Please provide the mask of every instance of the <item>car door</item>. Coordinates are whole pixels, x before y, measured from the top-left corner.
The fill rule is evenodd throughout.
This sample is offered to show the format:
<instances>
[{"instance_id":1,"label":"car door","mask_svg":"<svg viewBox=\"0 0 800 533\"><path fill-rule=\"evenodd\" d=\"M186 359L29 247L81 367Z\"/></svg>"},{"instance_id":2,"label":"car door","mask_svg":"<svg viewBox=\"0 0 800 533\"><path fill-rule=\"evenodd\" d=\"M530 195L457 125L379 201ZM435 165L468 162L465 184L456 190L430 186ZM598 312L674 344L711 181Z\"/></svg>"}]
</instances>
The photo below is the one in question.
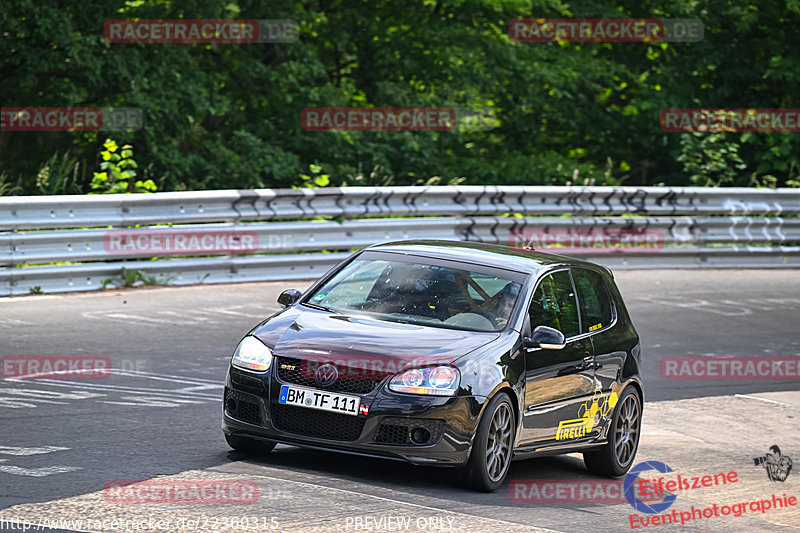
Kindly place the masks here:
<instances>
[{"instance_id":1,"label":"car door","mask_svg":"<svg viewBox=\"0 0 800 533\"><path fill-rule=\"evenodd\" d=\"M574 267L572 270L574 282L578 293L582 317L583 329L592 345L595 356L595 378L597 383L600 408L598 413L608 419L607 413L614 407L616 395L622 391L614 390L626 359L626 346L638 344L638 338L628 325L618 320L618 311L611 294L610 287L603 274L587 268Z\"/></svg>"},{"instance_id":2,"label":"car door","mask_svg":"<svg viewBox=\"0 0 800 533\"><path fill-rule=\"evenodd\" d=\"M586 437L586 419L581 417L591 410L594 387L593 355L591 342L582 333L582 326L575 287L569 269L563 269L548 274L540 280L534 292L529 309L530 333L538 326L549 326L562 332L567 340L564 349L524 348L526 373L525 397L521 443L526 444L576 441Z\"/></svg>"}]
</instances>

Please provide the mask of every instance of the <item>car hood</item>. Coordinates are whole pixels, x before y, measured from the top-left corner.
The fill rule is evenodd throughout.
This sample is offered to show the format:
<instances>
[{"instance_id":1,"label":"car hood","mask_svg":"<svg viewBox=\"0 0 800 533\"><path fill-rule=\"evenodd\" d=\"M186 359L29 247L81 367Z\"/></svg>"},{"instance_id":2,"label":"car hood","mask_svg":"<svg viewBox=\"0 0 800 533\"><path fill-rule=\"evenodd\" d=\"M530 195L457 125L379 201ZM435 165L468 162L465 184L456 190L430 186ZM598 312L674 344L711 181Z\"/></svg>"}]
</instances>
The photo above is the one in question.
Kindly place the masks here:
<instances>
[{"instance_id":1,"label":"car hood","mask_svg":"<svg viewBox=\"0 0 800 533\"><path fill-rule=\"evenodd\" d=\"M383 369L389 372L420 365L447 364L500 337L498 332L476 332L432 327L383 321L361 315L350 315L293 307L274 317L254 332L277 356L304 359L362 368Z\"/></svg>"}]
</instances>

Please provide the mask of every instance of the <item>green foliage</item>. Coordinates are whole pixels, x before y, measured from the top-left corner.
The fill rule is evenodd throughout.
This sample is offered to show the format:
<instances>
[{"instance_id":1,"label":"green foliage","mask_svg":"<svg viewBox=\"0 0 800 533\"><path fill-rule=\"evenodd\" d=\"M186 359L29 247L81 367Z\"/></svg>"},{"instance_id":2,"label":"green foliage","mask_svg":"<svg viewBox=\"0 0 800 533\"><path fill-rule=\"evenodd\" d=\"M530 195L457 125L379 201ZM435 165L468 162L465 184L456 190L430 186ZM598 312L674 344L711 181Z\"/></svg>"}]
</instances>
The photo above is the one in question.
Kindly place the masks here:
<instances>
[{"instance_id":1,"label":"green foliage","mask_svg":"<svg viewBox=\"0 0 800 533\"><path fill-rule=\"evenodd\" d=\"M120 149L116 142L109 138L102 146L106 149L100 153L102 160L100 167L104 172L94 172L91 186L93 190L99 190L99 192L112 194L119 193L143 193L154 192L157 187L152 180L143 181L139 180L133 181L137 174L135 170L138 166L133 157L133 147L127 143Z\"/></svg>"},{"instance_id":2,"label":"green foliage","mask_svg":"<svg viewBox=\"0 0 800 533\"><path fill-rule=\"evenodd\" d=\"M130 287L144 285L168 285L171 280L171 277L161 281L154 275L149 275L142 271L137 269L128 269L123 267L121 271L121 282L123 287ZM104 282L102 287L105 287L109 284ZM105 280L111 283L111 280Z\"/></svg>"},{"instance_id":3,"label":"green foliage","mask_svg":"<svg viewBox=\"0 0 800 533\"><path fill-rule=\"evenodd\" d=\"M14 186L7 182L8 177L6 172L0 172L0 196L9 196L18 194L20 190L21 190L19 186Z\"/></svg>"},{"instance_id":4,"label":"green foliage","mask_svg":"<svg viewBox=\"0 0 800 533\"><path fill-rule=\"evenodd\" d=\"M375 165L368 174L363 173L359 162L356 172L349 173L341 183L342 186L388 186L399 185L395 180L395 176L387 172L386 168L381 165Z\"/></svg>"},{"instance_id":5,"label":"green foliage","mask_svg":"<svg viewBox=\"0 0 800 533\"><path fill-rule=\"evenodd\" d=\"M81 192L129 192L157 190L316 186L324 174L304 171L312 165L324 166L327 185L413 184L465 178L464 184L562 185L568 182L629 185L714 183L720 185L751 185L753 174L775 177L777 187L797 181L791 169L800 166L800 136L790 133L706 134L706 141L660 130L659 111L672 107L727 107L800 108L800 4L795 0L756 3L724 0L579 3L486 0L322 3L310 0L184 0L180 2L84 0L80 2L5 0L0 11L0 101L4 107L128 107L142 109L145 123L140 130L112 134L122 147L136 146L136 161L147 176L136 176L137 166L120 166L127 157L111 158L89 183L80 173L95 167L97 132L4 132L0 138L0 175L17 185L23 194L50 194L79 188ZM704 22L704 40L692 43L528 43L511 41L506 30L511 19L537 17L631 17L698 18ZM266 13L273 19L296 19L300 25L299 41L279 44L111 44L102 37L103 22L112 19L259 19ZM299 115L306 107L448 107L458 110L459 125L451 131L409 132L318 132L301 129ZM55 151L59 167L73 160L79 175L55 169L49 158Z\"/></svg>"},{"instance_id":6,"label":"green foliage","mask_svg":"<svg viewBox=\"0 0 800 533\"><path fill-rule=\"evenodd\" d=\"M41 286L31 286L33 287L29 287L29 293L32 294L44 294L43 290L42 290Z\"/></svg>"},{"instance_id":7,"label":"green foliage","mask_svg":"<svg viewBox=\"0 0 800 533\"><path fill-rule=\"evenodd\" d=\"M446 180L439 176L434 176L427 179L420 179L411 184L417 186L434 186L445 185L452 186L461 184L468 179L465 177L455 177L447 179Z\"/></svg>"},{"instance_id":8,"label":"green foliage","mask_svg":"<svg viewBox=\"0 0 800 533\"><path fill-rule=\"evenodd\" d=\"M75 194L80 193L79 178L80 162L75 158L69 156L69 152L65 152L59 159L58 153L54 153L52 157L39 169L36 179L36 189L38 193L43 195L66 194Z\"/></svg>"},{"instance_id":9,"label":"green foliage","mask_svg":"<svg viewBox=\"0 0 800 533\"><path fill-rule=\"evenodd\" d=\"M789 172L786 179L782 184L779 178L771 174L767 174L760 177L754 172L751 177L751 184L758 188L776 188L780 186L791 188L800 188L800 179L797 178L798 169L796 165L792 164L789 168Z\"/></svg>"},{"instance_id":10,"label":"green foliage","mask_svg":"<svg viewBox=\"0 0 800 533\"><path fill-rule=\"evenodd\" d=\"M329 185L330 181L330 175L322 173L322 167L315 164L310 164L309 167L311 175L304 174L300 174L301 183L301 187L306 188L325 187Z\"/></svg>"},{"instance_id":11,"label":"green foliage","mask_svg":"<svg viewBox=\"0 0 800 533\"><path fill-rule=\"evenodd\" d=\"M739 154L739 143L727 139L728 133L716 133L695 132L681 134L681 141L682 151L676 160L683 162L685 171L693 185L716 187L733 183L739 171L746 169L747 165L743 162Z\"/></svg>"}]
</instances>

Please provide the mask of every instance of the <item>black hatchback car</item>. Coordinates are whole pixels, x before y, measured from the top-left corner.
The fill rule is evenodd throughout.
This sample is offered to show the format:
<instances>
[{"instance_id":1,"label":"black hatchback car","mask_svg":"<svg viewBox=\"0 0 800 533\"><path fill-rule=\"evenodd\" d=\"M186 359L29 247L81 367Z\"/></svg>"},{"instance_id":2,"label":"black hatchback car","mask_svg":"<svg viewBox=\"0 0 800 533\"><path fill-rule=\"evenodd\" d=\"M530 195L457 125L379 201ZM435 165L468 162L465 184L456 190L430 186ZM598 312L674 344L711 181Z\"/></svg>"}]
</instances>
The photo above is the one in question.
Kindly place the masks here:
<instances>
[{"instance_id":1,"label":"black hatchback car","mask_svg":"<svg viewBox=\"0 0 800 533\"><path fill-rule=\"evenodd\" d=\"M277 301L286 307L260 324L244 337L234 352L225 382L222 429L231 448L242 451L268 452L278 443L404 460L416 465L460 466L469 485L479 490L493 491L503 483L512 459L582 451L589 472L618 477L630 469L638 447L644 395L640 371L640 342L609 269L567 257L493 245L447 241L402 241L372 246L350 256L303 292L285 290Z\"/></svg>"}]
</instances>

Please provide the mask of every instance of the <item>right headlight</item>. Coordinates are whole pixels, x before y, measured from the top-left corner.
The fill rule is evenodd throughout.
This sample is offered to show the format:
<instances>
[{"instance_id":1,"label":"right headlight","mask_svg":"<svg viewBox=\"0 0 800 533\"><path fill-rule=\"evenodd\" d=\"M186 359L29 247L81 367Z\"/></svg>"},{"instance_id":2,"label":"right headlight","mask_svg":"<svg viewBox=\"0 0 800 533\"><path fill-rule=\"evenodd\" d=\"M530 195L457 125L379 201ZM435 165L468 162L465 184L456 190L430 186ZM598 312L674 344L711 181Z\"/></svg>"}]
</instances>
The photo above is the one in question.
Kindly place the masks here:
<instances>
[{"instance_id":1,"label":"right headlight","mask_svg":"<svg viewBox=\"0 0 800 533\"><path fill-rule=\"evenodd\" d=\"M388 385L389 389L396 392L427 395L450 396L454 395L460 385L460 372L453 366L437 366L427 368L407 370L395 376Z\"/></svg>"},{"instance_id":2,"label":"right headlight","mask_svg":"<svg viewBox=\"0 0 800 533\"><path fill-rule=\"evenodd\" d=\"M252 371L263 372L269 369L272 359L272 352L259 340L253 336L245 336L237 347L233 355L231 362L233 366Z\"/></svg>"}]
</instances>

